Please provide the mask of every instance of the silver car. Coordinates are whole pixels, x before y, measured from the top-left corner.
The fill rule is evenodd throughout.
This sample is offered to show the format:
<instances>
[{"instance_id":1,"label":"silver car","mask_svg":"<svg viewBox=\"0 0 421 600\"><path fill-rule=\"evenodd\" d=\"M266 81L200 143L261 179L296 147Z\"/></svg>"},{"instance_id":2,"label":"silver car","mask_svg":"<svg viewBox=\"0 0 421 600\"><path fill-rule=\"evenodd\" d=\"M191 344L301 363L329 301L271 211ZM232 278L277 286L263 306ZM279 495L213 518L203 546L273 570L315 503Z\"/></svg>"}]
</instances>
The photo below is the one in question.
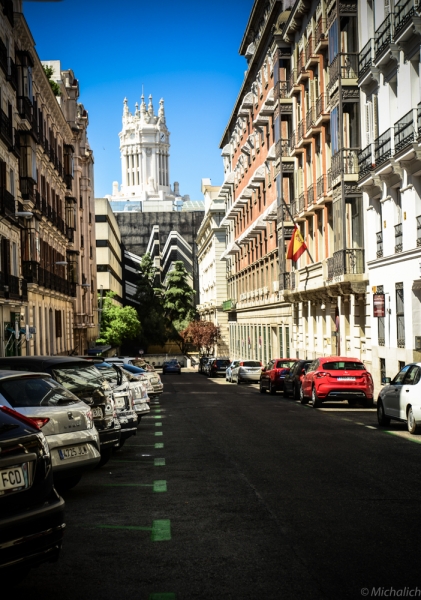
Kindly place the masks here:
<instances>
[{"instance_id":1,"label":"silver car","mask_svg":"<svg viewBox=\"0 0 421 600\"><path fill-rule=\"evenodd\" d=\"M230 365L227 367L225 377L228 382L232 383L232 371L238 366L240 361L238 360L234 360L236 361L232 361Z\"/></svg>"},{"instance_id":2,"label":"silver car","mask_svg":"<svg viewBox=\"0 0 421 600\"><path fill-rule=\"evenodd\" d=\"M231 379L238 384L242 382L257 383L260 379L262 366L260 361L252 360L241 360L232 371Z\"/></svg>"},{"instance_id":3,"label":"silver car","mask_svg":"<svg viewBox=\"0 0 421 600\"><path fill-rule=\"evenodd\" d=\"M140 367L138 367L128 362L124 362L123 359L115 358L107 358L107 362L121 366L124 370L135 375L142 375L146 376L151 386L148 390L148 395L151 397L155 397L163 393L163 385L160 377L158 373L154 371L148 371Z\"/></svg>"},{"instance_id":4,"label":"silver car","mask_svg":"<svg viewBox=\"0 0 421 600\"><path fill-rule=\"evenodd\" d=\"M46 437L50 450L54 479L56 487L61 490L69 489L75 486L80 480L84 472L91 469L100 462L100 446L99 435L94 425L91 408L72 393L64 388L49 375L40 373L13 372L9 371L0 371L0 403L19 412L34 421Z\"/></svg>"}]
</instances>

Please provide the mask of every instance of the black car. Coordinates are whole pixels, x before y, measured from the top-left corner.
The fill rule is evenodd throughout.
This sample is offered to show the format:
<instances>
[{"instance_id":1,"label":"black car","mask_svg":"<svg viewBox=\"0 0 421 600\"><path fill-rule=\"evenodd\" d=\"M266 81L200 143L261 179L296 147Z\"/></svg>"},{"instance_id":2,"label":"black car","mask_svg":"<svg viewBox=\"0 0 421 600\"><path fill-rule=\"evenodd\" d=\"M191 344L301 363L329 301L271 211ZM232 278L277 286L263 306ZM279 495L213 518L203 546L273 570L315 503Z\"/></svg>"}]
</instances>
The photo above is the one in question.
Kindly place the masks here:
<instances>
[{"instance_id":1,"label":"black car","mask_svg":"<svg viewBox=\"0 0 421 600\"><path fill-rule=\"evenodd\" d=\"M301 359L296 362L294 366L290 370L290 372L286 374L284 381L284 396L287 397L291 396L296 399L300 399L300 392L301 384L303 377L306 372L308 367L313 361L311 360L303 360Z\"/></svg>"},{"instance_id":2,"label":"black car","mask_svg":"<svg viewBox=\"0 0 421 600\"><path fill-rule=\"evenodd\" d=\"M221 376L225 377L227 367L230 366L231 362L229 358L215 358L209 360L206 366L206 374L210 377L214 377Z\"/></svg>"},{"instance_id":3,"label":"black car","mask_svg":"<svg viewBox=\"0 0 421 600\"><path fill-rule=\"evenodd\" d=\"M65 525L64 518L64 500L58 495L53 486L53 475L49 448L44 435L32 421L7 407L0 405L0 570L7 587L19 582L27 570L42 563L56 561L59 557Z\"/></svg>"},{"instance_id":4,"label":"black car","mask_svg":"<svg viewBox=\"0 0 421 600\"><path fill-rule=\"evenodd\" d=\"M27 357L12 357L0 358L0 369L7 370L48 373L59 383L91 407L95 426L99 433L101 458L99 465L103 465L111 458L113 447L120 444L121 426L115 413L112 397L112 392L110 387L93 364L89 361L71 357L59 356L53 357L45 356Z\"/></svg>"}]
</instances>

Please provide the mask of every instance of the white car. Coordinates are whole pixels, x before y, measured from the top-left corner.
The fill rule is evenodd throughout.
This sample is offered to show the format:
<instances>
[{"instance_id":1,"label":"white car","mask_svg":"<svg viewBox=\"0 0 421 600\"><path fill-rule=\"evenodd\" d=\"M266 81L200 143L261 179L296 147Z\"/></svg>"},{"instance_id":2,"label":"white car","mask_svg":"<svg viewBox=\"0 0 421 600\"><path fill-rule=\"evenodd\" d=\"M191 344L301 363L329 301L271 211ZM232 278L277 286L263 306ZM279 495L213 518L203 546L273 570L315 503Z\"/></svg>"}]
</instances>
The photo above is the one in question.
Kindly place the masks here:
<instances>
[{"instance_id":1,"label":"white car","mask_svg":"<svg viewBox=\"0 0 421 600\"><path fill-rule=\"evenodd\" d=\"M0 404L12 409L31 419L42 431L46 438L51 454L51 459L55 485L61 490L73 488L79 481L83 473L99 464L100 460L100 444L99 435L95 427L91 409L88 405L58 383L49 374L37 373L15 372L10 371L0 371Z\"/></svg>"},{"instance_id":2,"label":"white car","mask_svg":"<svg viewBox=\"0 0 421 600\"><path fill-rule=\"evenodd\" d=\"M236 382L238 385L242 382L258 383L260 379L262 366L260 361L252 360L241 360L232 370L231 378L233 383Z\"/></svg>"},{"instance_id":3,"label":"white car","mask_svg":"<svg viewBox=\"0 0 421 600\"><path fill-rule=\"evenodd\" d=\"M234 360L236 361L232 361L231 363L227 368L225 377L228 382L232 383L232 370L237 367L240 361L238 360Z\"/></svg>"},{"instance_id":4,"label":"white car","mask_svg":"<svg viewBox=\"0 0 421 600\"><path fill-rule=\"evenodd\" d=\"M134 375L145 375L151 385L148 388L148 395L151 397L155 397L160 395L163 391L163 385L160 377L158 373L153 370L152 371L146 370L133 364L130 362L125 362L120 358L107 358L107 363L118 365L130 373Z\"/></svg>"},{"instance_id":5,"label":"white car","mask_svg":"<svg viewBox=\"0 0 421 600\"><path fill-rule=\"evenodd\" d=\"M407 365L397 374L393 380L386 378L385 382L388 384L380 391L377 403L377 416L379 425L386 426L390 424L391 419L407 422L408 431L412 434L419 433L421 428L421 363L412 363Z\"/></svg>"}]
</instances>

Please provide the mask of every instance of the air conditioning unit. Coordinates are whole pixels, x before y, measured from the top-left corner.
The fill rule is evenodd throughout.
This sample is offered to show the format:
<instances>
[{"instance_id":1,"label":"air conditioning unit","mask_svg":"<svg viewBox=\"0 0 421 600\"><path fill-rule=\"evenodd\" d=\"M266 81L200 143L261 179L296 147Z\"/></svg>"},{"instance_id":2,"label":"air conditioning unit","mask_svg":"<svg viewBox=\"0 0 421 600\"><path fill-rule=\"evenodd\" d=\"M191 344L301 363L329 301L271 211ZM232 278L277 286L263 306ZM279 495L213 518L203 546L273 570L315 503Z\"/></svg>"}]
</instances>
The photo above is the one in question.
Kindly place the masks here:
<instances>
[{"instance_id":1,"label":"air conditioning unit","mask_svg":"<svg viewBox=\"0 0 421 600\"><path fill-rule=\"evenodd\" d=\"M421 351L421 336L415 336L415 350L420 351Z\"/></svg>"}]
</instances>

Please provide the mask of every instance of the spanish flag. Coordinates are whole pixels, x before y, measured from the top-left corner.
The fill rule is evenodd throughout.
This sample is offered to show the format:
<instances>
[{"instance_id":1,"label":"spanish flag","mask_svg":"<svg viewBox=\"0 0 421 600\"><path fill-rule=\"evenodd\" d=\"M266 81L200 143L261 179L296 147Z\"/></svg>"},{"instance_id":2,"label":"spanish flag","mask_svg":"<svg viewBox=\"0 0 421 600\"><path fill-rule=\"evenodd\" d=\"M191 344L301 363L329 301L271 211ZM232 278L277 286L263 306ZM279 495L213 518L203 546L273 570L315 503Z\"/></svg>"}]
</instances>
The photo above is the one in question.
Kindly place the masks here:
<instances>
[{"instance_id":1,"label":"spanish flag","mask_svg":"<svg viewBox=\"0 0 421 600\"><path fill-rule=\"evenodd\" d=\"M299 258L305 251L307 247L299 229L296 224L293 230L291 239L288 245L287 252L287 258L293 261L297 261Z\"/></svg>"}]
</instances>

